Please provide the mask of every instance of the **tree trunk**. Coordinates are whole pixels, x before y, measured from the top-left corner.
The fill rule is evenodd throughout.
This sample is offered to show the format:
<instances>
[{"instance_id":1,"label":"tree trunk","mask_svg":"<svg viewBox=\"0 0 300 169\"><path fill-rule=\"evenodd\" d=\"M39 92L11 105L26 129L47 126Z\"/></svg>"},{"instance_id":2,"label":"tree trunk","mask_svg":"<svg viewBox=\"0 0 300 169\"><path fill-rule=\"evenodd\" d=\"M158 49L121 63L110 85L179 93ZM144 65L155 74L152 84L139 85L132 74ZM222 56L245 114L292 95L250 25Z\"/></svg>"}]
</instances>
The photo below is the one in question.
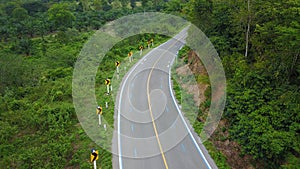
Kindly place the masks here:
<instances>
[{"instance_id":1,"label":"tree trunk","mask_svg":"<svg viewBox=\"0 0 300 169\"><path fill-rule=\"evenodd\" d=\"M246 38L246 42L245 51L245 55L246 59L248 57L249 43L250 26L251 19L250 8L250 0L248 0L248 7L247 5L248 13L248 17L247 15L248 19L247 18L248 22L247 25Z\"/></svg>"}]
</instances>

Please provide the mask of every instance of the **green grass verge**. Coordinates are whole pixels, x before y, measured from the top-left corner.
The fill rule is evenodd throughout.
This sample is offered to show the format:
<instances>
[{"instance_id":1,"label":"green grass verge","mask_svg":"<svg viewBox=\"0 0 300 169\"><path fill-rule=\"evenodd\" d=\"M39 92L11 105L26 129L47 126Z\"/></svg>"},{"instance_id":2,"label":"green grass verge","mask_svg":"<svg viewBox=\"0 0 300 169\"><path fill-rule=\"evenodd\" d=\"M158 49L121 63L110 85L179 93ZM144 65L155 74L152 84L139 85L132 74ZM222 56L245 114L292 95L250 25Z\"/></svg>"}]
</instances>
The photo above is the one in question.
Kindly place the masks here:
<instances>
[{"instance_id":1,"label":"green grass verge","mask_svg":"<svg viewBox=\"0 0 300 169\"><path fill-rule=\"evenodd\" d=\"M179 56L178 56L176 64L173 65L172 70L172 86L175 93L176 98L178 102L181 106L185 116L189 121L193 127L195 132L199 135L202 131L204 124L196 118L204 115L202 111L210 105L210 97L209 93L210 88L207 88L207 91L205 91L205 95L208 99L200 105L200 110L196 105L193 99L193 95L189 94L187 90L183 88L183 84L187 84L190 85L195 83L200 83L209 84L209 80L208 76L200 75L195 75L195 79L191 78L190 75L184 76L176 73L176 69L183 66L188 63L187 55L189 51L189 47L183 47L179 52ZM210 155L215 162L219 169L230 169L230 167L226 161L226 157L218 150L214 147L212 142L208 140L204 144Z\"/></svg>"},{"instance_id":2,"label":"green grass verge","mask_svg":"<svg viewBox=\"0 0 300 169\"><path fill-rule=\"evenodd\" d=\"M114 110L115 106L116 98L121 82L123 78L131 67L138 62L140 58L141 58L145 55L151 50L169 39L168 37L157 35L146 34L144 35L136 35L139 37L130 37L115 45L115 47L105 56L96 76L96 90L95 88L97 99L97 103L103 107L103 117L107 122L109 126L114 127ZM108 151L104 151L100 146L100 151L102 152L101 156L101 160L99 160L100 167L103 169L108 169L112 168L112 154ZM145 49L143 50L143 54L141 55L138 49L140 42L135 42L138 44L130 44L134 39L146 39L148 38L151 37L155 39L154 45L150 49L146 48L146 45L143 45ZM106 78L111 79L112 90L108 96L107 93L107 88L104 82ZM115 62L120 60L120 64L119 69L120 71L118 79L117 76ZM133 61L129 62L127 55L131 48L132 49L133 55ZM108 108L105 108L105 102L108 102ZM110 140L113 138L107 138Z\"/></svg>"}]
</instances>

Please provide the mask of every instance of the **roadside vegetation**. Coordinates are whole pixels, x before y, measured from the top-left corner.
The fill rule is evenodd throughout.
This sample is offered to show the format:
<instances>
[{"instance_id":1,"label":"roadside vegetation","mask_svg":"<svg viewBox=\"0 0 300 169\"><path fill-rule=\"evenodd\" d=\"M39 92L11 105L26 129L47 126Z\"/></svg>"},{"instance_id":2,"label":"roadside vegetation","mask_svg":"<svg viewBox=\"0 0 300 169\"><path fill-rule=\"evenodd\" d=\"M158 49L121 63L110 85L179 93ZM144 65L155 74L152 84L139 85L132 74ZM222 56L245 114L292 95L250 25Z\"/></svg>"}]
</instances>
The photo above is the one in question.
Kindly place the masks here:
<instances>
[{"instance_id":1,"label":"roadside vegetation","mask_svg":"<svg viewBox=\"0 0 300 169\"><path fill-rule=\"evenodd\" d=\"M98 166L104 169L112 168L111 153L95 144L86 134L78 122L72 101L72 84L73 66L82 47L102 24L134 11L139 12L129 8L119 9L113 9L110 5L108 10L82 9L82 3L68 2L59 3L55 2L12 2L1 4L2 13L1 18L2 25L1 30L1 84L0 88L1 94L1 117L0 121L1 125L1 141L0 147L1 153L0 168L91 168L89 160L90 150L94 148L99 150L99 157ZM160 35L145 34L131 37L117 44L114 49L107 54L107 63L98 69L102 73L97 74L96 92L105 95L106 87L103 82L107 77L111 78L115 70L115 61L121 61L121 69L126 65L128 70L137 60L139 56L138 47L142 44L146 49L146 42L151 38L155 39L154 47L168 38ZM104 116L113 127L113 98L108 96L109 109L104 109ZM134 53L135 58L131 64L126 64L127 54L131 49ZM99 106L105 107L103 96L98 95ZM120 80L126 71L121 70ZM149 50L145 49L144 54Z\"/></svg>"},{"instance_id":2,"label":"roadside vegetation","mask_svg":"<svg viewBox=\"0 0 300 169\"><path fill-rule=\"evenodd\" d=\"M191 1L182 6L182 10L188 13L189 20L202 29L214 45L218 52L226 72L227 84L227 101L224 114L218 129L208 144L222 152L226 156L226 160L232 168L296 168L300 165L299 154L299 135L300 89L299 72L300 74L299 45L299 19L294 19L299 17L300 2L292 0L283 2L275 0L266 2L250 1L229 1L224 2L216 1ZM192 65L187 57L183 59L187 64ZM204 105L210 106L210 101L206 100ZM207 78L200 77L201 81Z\"/></svg>"},{"instance_id":3,"label":"roadside vegetation","mask_svg":"<svg viewBox=\"0 0 300 169\"><path fill-rule=\"evenodd\" d=\"M185 45L179 52L175 62L172 68L172 86L177 101L180 105L182 111L184 115L188 120L190 124L193 128L195 133L197 133L199 136L203 129L204 121L205 121L210 104L209 104L211 99L208 75L205 69L201 72L196 71L191 69L189 65L198 64L202 65L201 61L194 58L189 58L191 53L191 49ZM208 151L210 155L215 162L218 168L226 169L230 169L230 167L226 161L226 157L218 150L214 146L210 140L203 143ZM194 63L193 63L189 60L194 60Z\"/></svg>"},{"instance_id":4,"label":"roadside vegetation","mask_svg":"<svg viewBox=\"0 0 300 169\"><path fill-rule=\"evenodd\" d=\"M12 0L0 0L0 67L1 71L0 90L0 168L90 168L89 156L91 148L99 149L100 155L98 164L102 169L111 168L111 154L95 144L85 133L78 122L72 101L72 80L73 66L82 47L94 33L98 29L106 23L126 15L139 12L156 11L164 12L184 17L200 28L211 40L219 54L226 72L227 84L227 102L221 125L218 130L219 134L207 143L206 147L210 150L211 154L221 168L247 168L243 164L239 165L228 151L247 158L253 168L281 168L288 169L297 168L300 164L300 139L299 135L300 123L300 88L300 63L299 59L300 39L300 2L296 0L281 1L277 0L261 1L239 0L229 0L225 2L217 0L172 0L168 1L158 0L153 1L147 0L81 0L77 1L67 0L30 0L26 1ZM126 60L129 50L137 52L140 44L153 37L156 45L166 40L164 36L145 34L126 39L115 46L118 50L112 50L107 56L107 63L100 69L96 81L97 102L105 108L103 99L106 88L103 81L108 77L112 78L113 92L117 91L118 86L112 76L115 70L115 60L121 60L121 67L120 81L125 72L123 65L128 69L133 63L127 65ZM107 97L109 104L109 109L104 109L104 116L113 127L113 97ZM238 149L221 149L216 143L216 138L220 144L234 141L238 145ZM197 133L201 131L202 123L198 117L193 127ZM181 88L180 93L176 93L178 100L183 100L180 96L191 97ZM207 83L208 79L204 76L197 76L196 82ZM206 107L210 105L209 94L207 89L207 99L202 106ZM178 84L174 83L175 91L179 91L179 80ZM182 58L183 62L189 63L187 58ZM187 48L183 54L190 52ZM183 103L193 103L188 100Z\"/></svg>"},{"instance_id":5,"label":"roadside vegetation","mask_svg":"<svg viewBox=\"0 0 300 169\"><path fill-rule=\"evenodd\" d=\"M139 59L149 52L153 48L166 41L168 37L160 35L148 34L141 35L137 35L126 39L122 41L115 45L111 51L107 53L103 60L104 60L98 70L96 77L96 82L95 91L97 99L97 103L103 108L103 119L105 119L110 127L114 127L114 116L115 104L118 90L120 86L122 79L132 66L139 61ZM100 147L103 153L103 158L100 159L98 163L100 163L103 169L106 168L112 168L112 156L111 152L104 150ZM104 82L106 78L110 79L112 88L109 95L107 95L107 87ZM155 44L148 49L147 46L147 40L151 39L155 39ZM120 62L119 71L120 69L119 78L117 78L116 68L115 64L116 60ZM133 54L131 57L133 57L132 62L129 62L129 59L127 55L131 50ZM140 55L139 47L143 45L143 55ZM101 132L100 135L107 135L107 132ZM108 108L106 108L106 102L108 102ZM112 140L112 137L109 137L108 140ZM111 132L110 136L112 136Z\"/></svg>"}]
</instances>

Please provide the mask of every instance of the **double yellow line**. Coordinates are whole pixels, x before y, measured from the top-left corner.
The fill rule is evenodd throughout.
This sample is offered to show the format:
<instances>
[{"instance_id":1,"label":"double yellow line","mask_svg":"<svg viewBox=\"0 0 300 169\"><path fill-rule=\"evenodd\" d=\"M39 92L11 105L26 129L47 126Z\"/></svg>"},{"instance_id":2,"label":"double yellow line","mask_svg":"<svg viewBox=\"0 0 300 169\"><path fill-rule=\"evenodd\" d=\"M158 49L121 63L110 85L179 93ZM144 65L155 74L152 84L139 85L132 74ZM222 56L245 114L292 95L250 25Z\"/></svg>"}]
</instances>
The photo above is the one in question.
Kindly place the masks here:
<instances>
[{"instance_id":1,"label":"double yellow line","mask_svg":"<svg viewBox=\"0 0 300 169\"><path fill-rule=\"evenodd\" d=\"M176 40L168 49L167 47L167 50L161 54L161 55L157 60L152 67L147 80L147 92L148 102L149 110L153 126L156 137L159 147L162 157L164 164L166 169L169 169L164 152L159 138L158 135L158 133L155 121L152 110L151 105L150 95L149 90L150 79L153 71L156 65L163 55L172 47L173 47L176 42L180 40Z\"/></svg>"}]
</instances>

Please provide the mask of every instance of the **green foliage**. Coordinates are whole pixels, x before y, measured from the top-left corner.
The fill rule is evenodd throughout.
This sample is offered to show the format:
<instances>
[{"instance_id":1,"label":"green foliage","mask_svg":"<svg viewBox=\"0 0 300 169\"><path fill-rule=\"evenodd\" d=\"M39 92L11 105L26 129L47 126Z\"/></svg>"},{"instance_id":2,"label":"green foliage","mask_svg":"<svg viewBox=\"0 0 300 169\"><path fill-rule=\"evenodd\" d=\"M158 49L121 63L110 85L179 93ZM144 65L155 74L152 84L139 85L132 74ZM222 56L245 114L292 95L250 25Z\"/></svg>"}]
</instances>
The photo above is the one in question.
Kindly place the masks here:
<instances>
[{"instance_id":1,"label":"green foliage","mask_svg":"<svg viewBox=\"0 0 300 169\"><path fill-rule=\"evenodd\" d=\"M209 23L211 19L212 1L206 0L192 0L188 2L187 2L185 6L183 8L183 13L185 13L190 21L195 25L201 29L203 31L204 31L209 27L210 23Z\"/></svg>"},{"instance_id":2,"label":"green foliage","mask_svg":"<svg viewBox=\"0 0 300 169\"><path fill-rule=\"evenodd\" d=\"M299 32L299 20L299 16L300 2L292 0L283 2L277 0L267 1L251 1L250 13L247 9L247 3L244 1L229 1L222 3L215 1L211 1L213 5L207 9L208 2L194 0L187 3L184 10L192 22L204 30L213 42L221 57L226 71L227 79L229 85L228 90L227 104L224 118L230 121L230 138L238 142L241 146L244 154L252 155L256 163L256 167L269 168L279 168L279 166L289 160L288 153L299 154L299 133L297 129L299 120L299 65ZM251 19L250 26L250 48L248 57L244 58L246 26L249 19ZM202 17L210 18L207 24Z\"/></svg>"},{"instance_id":3,"label":"green foliage","mask_svg":"<svg viewBox=\"0 0 300 169\"><path fill-rule=\"evenodd\" d=\"M215 161L216 162L219 169L230 169L231 167L227 164L226 160L227 160L221 152L217 150L211 142L207 141L204 144L207 149L208 149L211 156Z\"/></svg>"},{"instance_id":4,"label":"green foliage","mask_svg":"<svg viewBox=\"0 0 300 169\"><path fill-rule=\"evenodd\" d=\"M208 76L204 75L197 75L196 77L196 81L199 83L205 84L209 84L210 82Z\"/></svg>"},{"instance_id":5,"label":"green foliage","mask_svg":"<svg viewBox=\"0 0 300 169\"><path fill-rule=\"evenodd\" d=\"M289 154L287 158L288 164L285 164L281 166L283 169L297 169L295 168L299 167L300 163L300 159L296 156L292 154Z\"/></svg>"},{"instance_id":6,"label":"green foliage","mask_svg":"<svg viewBox=\"0 0 300 169\"><path fill-rule=\"evenodd\" d=\"M48 11L49 19L49 21L53 22L55 27L60 28L58 29L64 30L67 28L72 27L72 23L75 19L75 17L72 12L68 9L68 5L66 4L55 4L51 6Z\"/></svg>"},{"instance_id":7,"label":"green foliage","mask_svg":"<svg viewBox=\"0 0 300 169\"><path fill-rule=\"evenodd\" d=\"M298 161L288 154L296 154L296 159L299 152L299 118L299 63L299 20L300 12L299 14L300 5L299 1L289 0L284 2L276 0L268 1L250 1L250 12L245 1L228 1L224 2L216 1L194 0L183 4L183 10L182 14L205 32L209 37L221 56L227 77L228 85L228 91L227 104L224 118L230 121L229 131L230 133L230 138L238 142L242 148L243 154L252 155L255 167L260 168L279 168L281 164ZM247 58L244 57L245 49L245 41L247 25L250 17L250 26L249 53ZM203 104L204 108L210 105L208 100ZM207 81L198 76L197 81ZM170 10L170 3L167 9ZM286 167L289 165L282 165Z\"/></svg>"},{"instance_id":8,"label":"green foliage","mask_svg":"<svg viewBox=\"0 0 300 169\"><path fill-rule=\"evenodd\" d=\"M182 98L181 99L182 94L180 86L176 80L174 79L172 79L173 84L171 85L173 85L173 89L175 93L175 96L178 101L179 104L181 104Z\"/></svg>"},{"instance_id":9,"label":"green foliage","mask_svg":"<svg viewBox=\"0 0 300 169\"><path fill-rule=\"evenodd\" d=\"M27 10L29 14L30 15L32 16L40 12L46 12L48 9L46 5L46 4L43 3L38 1L31 1L27 2L24 2L21 6Z\"/></svg>"},{"instance_id":10,"label":"green foliage","mask_svg":"<svg viewBox=\"0 0 300 169\"><path fill-rule=\"evenodd\" d=\"M111 3L112 9L117 9L122 7L122 3L120 1L116 0Z\"/></svg>"},{"instance_id":11,"label":"green foliage","mask_svg":"<svg viewBox=\"0 0 300 169\"><path fill-rule=\"evenodd\" d=\"M1 64L2 72L1 90L0 101L0 112L1 116L0 120L1 128L0 146L1 152L0 168L63 168L67 166L90 166L86 159L88 159L88 153L83 156L77 157L77 163L69 164L70 159L76 160L76 157L72 158L73 154L76 154L78 148L74 150L74 145L82 146L80 151L89 151L90 145L85 145L85 142L91 143L88 138L78 140L76 131L80 129L74 128L77 123L77 119L75 113L72 102L71 82L72 76L72 66L77 53L82 46L86 35L84 33L77 38L77 42L61 48L60 44L55 41L50 42L53 38L47 37L47 55L43 56L39 55L41 49L37 47L43 42L37 39L31 39L36 49L31 58L23 58L22 56L13 54L8 50L2 50ZM71 65L64 64L72 61ZM59 61L56 57L60 57Z\"/></svg>"},{"instance_id":12,"label":"green foliage","mask_svg":"<svg viewBox=\"0 0 300 169\"><path fill-rule=\"evenodd\" d=\"M29 17L28 14L27 10L21 7L17 7L19 8L15 8L12 12L12 16L17 20L21 21L27 19Z\"/></svg>"},{"instance_id":13,"label":"green foliage","mask_svg":"<svg viewBox=\"0 0 300 169\"><path fill-rule=\"evenodd\" d=\"M59 168L72 167L89 168L91 165L88 160L91 147L100 150L100 159L97 163L103 168L112 168L112 159L111 153L95 145L78 126L78 122L72 102L72 86L73 65L84 43L93 32L85 32L81 33L73 30L63 32L69 35L68 41L62 41L53 36L45 36L44 39L38 38L28 39L31 41L34 51L30 57L25 58L20 55L17 55L7 49L1 51L1 56L7 57L0 57L2 75L1 82L0 109L1 116L0 121L1 126L0 133L0 143L1 153L0 168ZM104 93L100 87L104 87L104 83L101 83L103 78L108 76L114 72L114 62L127 57L126 55L130 49L137 51L137 44L132 42L143 41L151 37L155 39L158 45L161 41L165 41L166 37L162 37L157 35L145 34L122 41L113 49L103 61L104 66L99 68L105 70L104 76L99 76L101 82L98 83L100 91ZM104 116L113 127L113 99L109 98L110 109L106 110ZM43 52L43 44L47 49ZM104 101L101 96L100 103ZM127 65L128 70L132 65ZM121 64L125 65L125 61Z\"/></svg>"},{"instance_id":14,"label":"green foliage","mask_svg":"<svg viewBox=\"0 0 300 169\"><path fill-rule=\"evenodd\" d=\"M179 13L183 12L182 11L183 6L180 0L173 0L169 1L166 5L166 9L164 10L171 12L175 11Z\"/></svg>"},{"instance_id":15,"label":"green foliage","mask_svg":"<svg viewBox=\"0 0 300 169\"><path fill-rule=\"evenodd\" d=\"M26 56L29 56L31 52L32 44L32 43L31 39L27 38L24 38L20 39L20 40L16 47L18 47L18 49L15 49L21 53L26 54Z\"/></svg>"},{"instance_id":16,"label":"green foliage","mask_svg":"<svg viewBox=\"0 0 300 169\"><path fill-rule=\"evenodd\" d=\"M111 154L96 146L84 133L82 128L78 127L76 118L71 99L71 82L73 65L82 46L95 29L99 29L105 22L114 20L122 16L138 12L149 11L161 11L183 16L202 29L210 39L219 53L225 69L228 83L228 100L224 116L230 123L229 130L231 139L237 141L240 145L244 154L251 155L255 159L254 164L258 168L297 168L299 164L299 111L300 62L299 58L300 24L300 1L290 0L251 1L251 11L247 11L247 1L237 0L220 1L214 0L169 1L157 0L141 0L142 6L136 6L136 1L122 0L115 1L99 0L83 0L78 3L69 1L14 1L2 0L0 4L0 63L1 67L0 90L0 151L0 168L90 168L88 160L90 147L95 147L101 151L101 168L111 168ZM103 93L106 89L101 89L103 79L111 75L114 70L114 62L125 58L128 51L132 50L136 51L139 45L147 46L144 42L155 35L142 35L133 37L117 44L113 50L108 53L104 61L105 65L98 70L106 72L97 76L99 84L99 93ZM222 161L217 165L221 168L228 168L225 164L225 158L210 145L206 145L216 161ZM245 58L245 40L246 28L250 17L249 55ZM183 92L175 95L182 95L179 101L191 102L191 97ZM105 115L113 125L113 110L111 107ZM201 132L202 123L195 121L194 128L197 133ZM197 82L208 82L207 77L197 76ZM165 40L159 36L155 36L155 43ZM211 104L207 100L202 106L207 107ZM184 47L181 53L186 53L190 50ZM186 111L196 113L187 106ZM42 157L36 159L36 153ZM163 25L161 29L168 30ZM114 101L109 97L109 103ZM208 97L211 90L207 90ZM183 77L183 81L189 78Z\"/></svg>"},{"instance_id":17,"label":"green foliage","mask_svg":"<svg viewBox=\"0 0 300 169\"><path fill-rule=\"evenodd\" d=\"M245 70L237 69L235 78L231 79L228 94L229 95L226 110L225 117L231 121L231 138L237 140L243 147L243 153L252 155L254 159L261 160L271 169L281 163L283 158L285 159L288 151L299 152L299 136L297 132L299 129L299 125L295 124L300 120L299 111L300 113L299 100L299 88L295 86L284 86L278 87L271 82L272 77L258 75L263 73L253 71L249 72L246 72L247 68L246 66Z\"/></svg>"},{"instance_id":18,"label":"green foliage","mask_svg":"<svg viewBox=\"0 0 300 169\"><path fill-rule=\"evenodd\" d=\"M14 2L9 2L7 3L6 3L4 7L4 11L5 11L7 15L11 16L14 9L18 7L18 4Z\"/></svg>"}]
</instances>

